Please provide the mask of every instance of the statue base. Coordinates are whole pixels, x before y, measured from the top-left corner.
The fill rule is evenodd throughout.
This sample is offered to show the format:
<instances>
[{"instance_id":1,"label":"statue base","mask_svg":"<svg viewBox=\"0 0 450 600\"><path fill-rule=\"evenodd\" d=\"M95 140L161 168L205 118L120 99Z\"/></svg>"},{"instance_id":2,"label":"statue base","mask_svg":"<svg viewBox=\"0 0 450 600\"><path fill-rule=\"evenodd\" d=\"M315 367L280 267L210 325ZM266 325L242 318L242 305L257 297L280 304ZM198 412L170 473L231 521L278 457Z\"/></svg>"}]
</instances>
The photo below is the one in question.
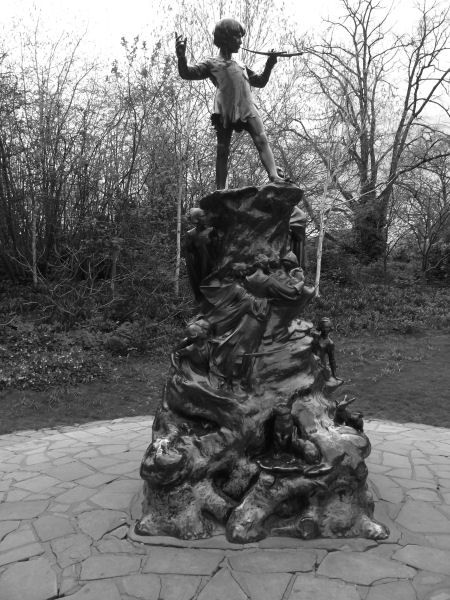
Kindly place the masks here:
<instances>
[{"instance_id":1,"label":"statue base","mask_svg":"<svg viewBox=\"0 0 450 600\"><path fill-rule=\"evenodd\" d=\"M301 198L301 191L292 184L272 184L258 188L217 191L200 202L207 220L190 235L192 263L201 309L172 355L172 367L153 426L152 441L142 461L141 476L144 480L142 515L134 530L134 536L171 536L185 540L209 538L223 531L230 544L249 544L270 536L296 537L307 540L319 537L362 537L381 540L389 536L386 527L373 520L373 501L367 486L367 469L364 460L370 453L370 442L362 430L362 418L354 418L330 397L342 381L335 376L333 343L328 337L328 327L317 330L300 316L313 295L289 252L289 218ZM329 355L332 374L324 362Z\"/></svg>"}]
</instances>

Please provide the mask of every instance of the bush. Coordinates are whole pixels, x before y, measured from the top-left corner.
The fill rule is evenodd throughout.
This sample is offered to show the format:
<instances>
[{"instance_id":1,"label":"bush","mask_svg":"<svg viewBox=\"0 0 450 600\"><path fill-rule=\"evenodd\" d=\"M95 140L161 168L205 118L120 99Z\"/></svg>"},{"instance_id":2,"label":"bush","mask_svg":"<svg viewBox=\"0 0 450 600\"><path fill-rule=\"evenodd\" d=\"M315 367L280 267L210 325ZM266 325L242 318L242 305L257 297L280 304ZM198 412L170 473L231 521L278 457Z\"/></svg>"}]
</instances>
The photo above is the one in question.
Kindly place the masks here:
<instances>
[{"instance_id":1,"label":"bush","mask_svg":"<svg viewBox=\"0 0 450 600\"><path fill-rule=\"evenodd\" d=\"M0 349L0 390L8 387L41 390L53 385L85 383L101 376L105 369L104 361L97 355L100 343L91 336L86 347L75 334L60 331L56 328L46 324L35 326L17 316L8 326L2 328L2 345Z\"/></svg>"},{"instance_id":2,"label":"bush","mask_svg":"<svg viewBox=\"0 0 450 600\"><path fill-rule=\"evenodd\" d=\"M339 285L332 281L324 280L321 284L321 297L312 302L307 309L306 317L316 322L321 317L326 315L332 318L336 330L345 335L352 335L364 331L377 334L383 334L391 332L408 333L417 333L426 329L447 329L450 325L450 314L448 309L450 296L450 290L424 285L400 286L360 283L351 286Z\"/></svg>"}]
</instances>

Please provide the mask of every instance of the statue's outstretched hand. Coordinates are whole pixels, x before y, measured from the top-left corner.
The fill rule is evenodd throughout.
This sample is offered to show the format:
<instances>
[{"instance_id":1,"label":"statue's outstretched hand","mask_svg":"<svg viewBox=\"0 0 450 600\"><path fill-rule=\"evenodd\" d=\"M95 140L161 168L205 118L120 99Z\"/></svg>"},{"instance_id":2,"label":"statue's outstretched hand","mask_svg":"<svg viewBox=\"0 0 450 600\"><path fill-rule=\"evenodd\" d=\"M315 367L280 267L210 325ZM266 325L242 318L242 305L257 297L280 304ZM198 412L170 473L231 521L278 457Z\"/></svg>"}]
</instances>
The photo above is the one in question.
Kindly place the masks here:
<instances>
[{"instance_id":1,"label":"statue's outstretched hand","mask_svg":"<svg viewBox=\"0 0 450 600\"><path fill-rule=\"evenodd\" d=\"M178 58L185 58L186 54L186 49L187 37L182 38L184 37L181 35L177 35L177 33L175 33L176 45L176 54Z\"/></svg>"},{"instance_id":2,"label":"statue's outstretched hand","mask_svg":"<svg viewBox=\"0 0 450 600\"><path fill-rule=\"evenodd\" d=\"M269 57L268 57L266 66L270 68L270 69L274 67L274 66L277 62L277 57L276 53L274 49L271 49L270 52Z\"/></svg>"}]
</instances>

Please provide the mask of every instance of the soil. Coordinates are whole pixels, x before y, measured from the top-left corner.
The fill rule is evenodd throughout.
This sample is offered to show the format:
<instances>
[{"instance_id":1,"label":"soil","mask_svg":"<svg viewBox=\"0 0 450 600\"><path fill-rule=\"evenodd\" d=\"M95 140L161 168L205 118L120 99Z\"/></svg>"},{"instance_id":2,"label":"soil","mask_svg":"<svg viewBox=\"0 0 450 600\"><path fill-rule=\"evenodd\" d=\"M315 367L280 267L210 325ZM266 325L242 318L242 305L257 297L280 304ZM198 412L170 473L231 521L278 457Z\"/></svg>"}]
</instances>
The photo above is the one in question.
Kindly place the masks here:
<instances>
[{"instance_id":1,"label":"soil","mask_svg":"<svg viewBox=\"0 0 450 600\"><path fill-rule=\"evenodd\" d=\"M414 422L450 428L450 412L447 407L450 397L450 336L441 332L428 332L420 335L405 335L344 337L332 336L335 342L339 376L344 377L345 383L334 396L339 399L346 394L357 398L352 406L353 410L362 412L365 417L384 419L400 422ZM154 414L160 400L162 389L169 365L169 360L136 357L117 361L108 380L70 387L56 387L43 392L28 390L6 390L0 393L0 434L25 429L36 429L130 416Z\"/></svg>"}]
</instances>

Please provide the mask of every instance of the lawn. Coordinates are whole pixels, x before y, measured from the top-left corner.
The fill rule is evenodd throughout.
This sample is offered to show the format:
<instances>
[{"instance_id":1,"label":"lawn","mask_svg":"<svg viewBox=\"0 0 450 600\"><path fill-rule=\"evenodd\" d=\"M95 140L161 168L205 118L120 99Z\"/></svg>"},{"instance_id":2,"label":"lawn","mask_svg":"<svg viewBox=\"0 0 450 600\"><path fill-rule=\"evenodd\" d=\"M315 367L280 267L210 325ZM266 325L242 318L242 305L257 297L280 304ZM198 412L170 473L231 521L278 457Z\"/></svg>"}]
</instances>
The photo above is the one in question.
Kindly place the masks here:
<instances>
[{"instance_id":1,"label":"lawn","mask_svg":"<svg viewBox=\"0 0 450 600\"><path fill-rule=\"evenodd\" d=\"M450 338L449 333L428 331L417 335L392 334L384 335L334 336L339 375L345 379L345 383L336 394L336 399L346 394L357 397L352 407L368 417L403 422L414 422L450 428L450 412L448 408L450 397ZM121 417L154 414L159 401L169 363L168 359L155 359L142 357L116 358L110 366L106 377L85 384L55 386L45 391L7 389L0 392L0 434L22 429L50 427Z\"/></svg>"},{"instance_id":2,"label":"lawn","mask_svg":"<svg viewBox=\"0 0 450 600\"><path fill-rule=\"evenodd\" d=\"M450 335L441 331L414 335L365 336L357 338L336 338L339 370L346 382L340 389L340 395L347 394L357 398L353 406L367 417L390 420L400 422L413 422L450 428Z\"/></svg>"}]
</instances>

